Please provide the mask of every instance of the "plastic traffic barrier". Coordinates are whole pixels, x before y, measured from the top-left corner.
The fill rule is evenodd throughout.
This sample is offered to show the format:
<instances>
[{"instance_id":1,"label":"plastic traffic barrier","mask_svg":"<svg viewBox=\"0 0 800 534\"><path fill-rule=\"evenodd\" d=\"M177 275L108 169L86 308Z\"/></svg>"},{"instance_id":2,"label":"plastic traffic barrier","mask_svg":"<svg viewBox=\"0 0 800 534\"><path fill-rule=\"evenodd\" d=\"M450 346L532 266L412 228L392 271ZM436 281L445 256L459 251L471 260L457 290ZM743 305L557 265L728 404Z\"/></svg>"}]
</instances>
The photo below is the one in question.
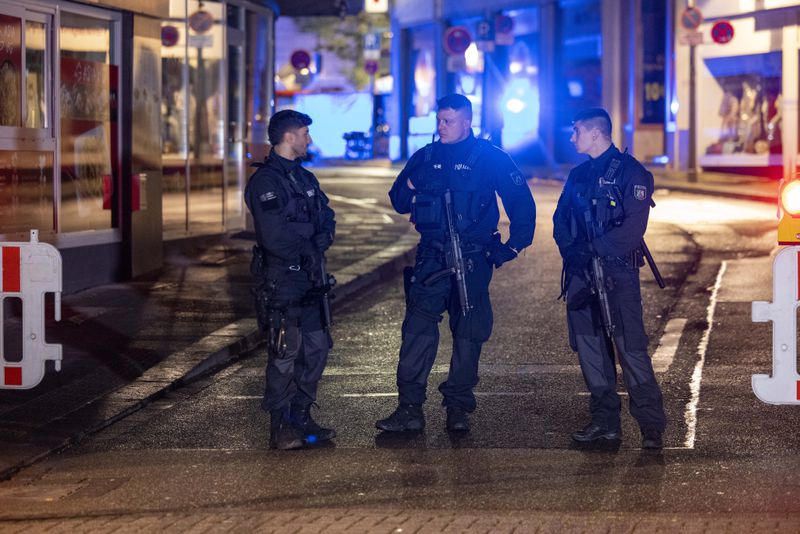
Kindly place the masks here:
<instances>
[{"instance_id":1,"label":"plastic traffic barrier","mask_svg":"<svg viewBox=\"0 0 800 534\"><path fill-rule=\"evenodd\" d=\"M9 361L6 354L4 313L0 313L0 389L30 389L39 384L44 376L46 360L53 360L56 372L61 370L62 345L45 343L45 293L54 292L55 321L61 320L62 260L59 252L53 245L38 242L38 230L30 230L30 242L0 242L0 304L7 298L15 297L22 301L22 353Z\"/></svg>"}]
</instances>

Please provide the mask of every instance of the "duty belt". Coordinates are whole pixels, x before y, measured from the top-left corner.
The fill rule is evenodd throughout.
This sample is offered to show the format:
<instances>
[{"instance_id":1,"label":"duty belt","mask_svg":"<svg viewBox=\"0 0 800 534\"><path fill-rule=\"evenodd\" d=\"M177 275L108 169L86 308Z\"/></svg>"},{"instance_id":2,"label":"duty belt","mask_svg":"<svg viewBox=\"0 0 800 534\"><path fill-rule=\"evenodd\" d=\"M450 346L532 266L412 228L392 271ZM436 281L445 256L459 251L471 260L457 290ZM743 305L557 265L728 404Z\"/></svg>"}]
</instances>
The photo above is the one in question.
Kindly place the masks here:
<instances>
[{"instance_id":1,"label":"duty belt","mask_svg":"<svg viewBox=\"0 0 800 534\"><path fill-rule=\"evenodd\" d=\"M445 244L442 242L434 240L427 240L419 243L419 248L424 249L430 249L439 252L445 252ZM482 253L488 245L480 245L472 243L462 243L461 249L463 254L475 254Z\"/></svg>"}]
</instances>

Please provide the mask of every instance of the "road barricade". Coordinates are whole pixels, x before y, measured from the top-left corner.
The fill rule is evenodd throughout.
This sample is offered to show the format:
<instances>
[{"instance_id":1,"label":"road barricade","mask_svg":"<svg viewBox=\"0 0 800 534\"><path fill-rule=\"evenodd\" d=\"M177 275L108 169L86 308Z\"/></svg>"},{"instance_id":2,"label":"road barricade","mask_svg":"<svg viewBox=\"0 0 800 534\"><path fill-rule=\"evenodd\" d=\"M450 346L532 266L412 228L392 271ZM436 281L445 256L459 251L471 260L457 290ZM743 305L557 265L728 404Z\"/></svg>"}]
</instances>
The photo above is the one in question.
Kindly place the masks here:
<instances>
[{"instance_id":1,"label":"road barricade","mask_svg":"<svg viewBox=\"0 0 800 534\"><path fill-rule=\"evenodd\" d=\"M779 252L773 262L773 302L757 301L752 302L752 322L773 322L772 361L772 375L756 374L752 375L752 387L755 394L761 401L771 404L800 404L800 377L797 371L797 309L800 304L800 246L789 246Z\"/></svg>"},{"instance_id":2,"label":"road barricade","mask_svg":"<svg viewBox=\"0 0 800 534\"><path fill-rule=\"evenodd\" d=\"M6 332L4 306L0 306L0 389L30 389L39 384L45 373L45 360L53 360L56 372L61 370L62 345L45 343L45 293L54 292L54 320L59 321L61 317L62 261L59 251L53 245L38 242L38 230L31 230L30 242L0 242L0 305L7 298L19 298L22 304L21 325L22 338L21 345L22 355L16 354L14 359L9 359L5 352L8 345L5 341Z\"/></svg>"}]
</instances>

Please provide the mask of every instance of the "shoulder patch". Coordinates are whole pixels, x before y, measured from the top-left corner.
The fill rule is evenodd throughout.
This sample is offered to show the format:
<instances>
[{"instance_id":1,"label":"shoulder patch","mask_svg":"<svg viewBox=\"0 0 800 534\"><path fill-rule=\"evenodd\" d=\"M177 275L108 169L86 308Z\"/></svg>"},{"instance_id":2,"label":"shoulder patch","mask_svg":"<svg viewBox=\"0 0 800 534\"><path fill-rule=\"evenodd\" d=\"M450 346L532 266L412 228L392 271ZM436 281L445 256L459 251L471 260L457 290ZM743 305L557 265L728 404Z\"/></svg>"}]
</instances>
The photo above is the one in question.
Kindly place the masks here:
<instances>
[{"instance_id":1,"label":"shoulder patch","mask_svg":"<svg viewBox=\"0 0 800 534\"><path fill-rule=\"evenodd\" d=\"M640 201L646 200L647 194L647 188L643 185L634 185L634 189L633 193L635 198Z\"/></svg>"},{"instance_id":2,"label":"shoulder patch","mask_svg":"<svg viewBox=\"0 0 800 534\"><path fill-rule=\"evenodd\" d=\"M263 211L271 210L275 209L279 207L279 203L277 193L273 191L267 191L259 196L259 202L261 207Z\"/></svg>"},{"instance_id":3,"label":"shoulder patch","mask_svg":"<svg viewBox=\"0 0 800 534\"><path fill-rule=\"evenodd\" d=\"M510 177L513 183L518 186L522 186L525 182L524 178L521 173L520 171L516 170L510 174Z\"/></svg>"}]
</instances>

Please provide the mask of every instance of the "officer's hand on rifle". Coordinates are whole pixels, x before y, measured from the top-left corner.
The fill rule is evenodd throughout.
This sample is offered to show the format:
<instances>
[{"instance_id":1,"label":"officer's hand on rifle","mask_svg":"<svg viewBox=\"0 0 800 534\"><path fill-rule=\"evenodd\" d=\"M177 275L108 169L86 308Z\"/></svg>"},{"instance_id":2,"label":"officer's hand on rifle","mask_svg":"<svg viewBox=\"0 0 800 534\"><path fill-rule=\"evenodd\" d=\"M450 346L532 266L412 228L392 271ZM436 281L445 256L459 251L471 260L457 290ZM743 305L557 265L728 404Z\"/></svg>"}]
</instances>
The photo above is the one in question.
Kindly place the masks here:
<instances>
[{"instance_id":1,"label":"officer's hand on rifle","mask_svg":"<svg viewBox=\"0 0 800 534\"><path fill-rule=\"evenodd\" d=\"M500 268L503 264L516 258L519 253L506 243L503 243L497 240L490 245L487 251L487 258L489 262L493 264L495 268Z\"/></svg>"},{"instance_id":2,"label":"officer's hand on rifle","mask_svg":"<svg viewBox=\"0 0 800 534\"><path fill-rule=\"evenodd\" d=\"M315 248L320 252L324 252L331 246L333 242L333 238L330 232L321 232L314 235L310 238Z\"/></svg>"},{"instance_id":3,"label":"officer's hand on rifle","mask_svg":"<svg viewBox=\"0 0 800 534\"><path fill-rule=\"evenodd\" d=\"M592 256L588 243L584 241L577 241L567 247L563 252L564 263L567 273L578 276L582 276L590 261Z\"/></svg>"}]
</instances>

